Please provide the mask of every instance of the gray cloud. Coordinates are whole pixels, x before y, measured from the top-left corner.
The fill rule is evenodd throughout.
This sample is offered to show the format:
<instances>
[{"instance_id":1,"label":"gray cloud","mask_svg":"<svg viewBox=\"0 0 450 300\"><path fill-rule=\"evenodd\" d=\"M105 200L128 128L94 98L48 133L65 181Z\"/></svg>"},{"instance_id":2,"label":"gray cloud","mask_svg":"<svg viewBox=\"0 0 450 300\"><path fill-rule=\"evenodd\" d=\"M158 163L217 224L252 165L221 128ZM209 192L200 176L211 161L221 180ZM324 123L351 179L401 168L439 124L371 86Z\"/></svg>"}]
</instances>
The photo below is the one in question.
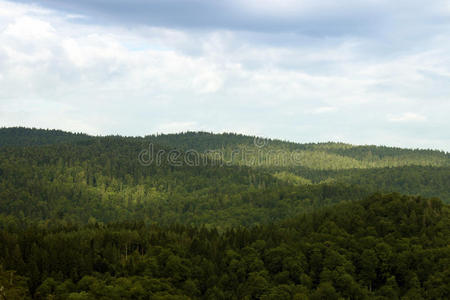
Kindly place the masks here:
<instances>
[{"instance_id":1,"label":"gray cloud","mask_svg":"<svg viewBox=\"0 0 450 300\"><path fill-rule=\"evenodd\" d=\"M44 0L37 2L29 0L21 0L27 3L37 3L51 8L87 16L90 22L115 23L134 25L140 24L150 26L190 29L213 30L235 30L265 32L294 32L300 34L319 36L352 35L359 35L376 34L382 31L391 31L393 26L409 27L413 31L418 29L413 25L432 24L448 24L448 6L445 0L436 0L425 5L419 0L408 1L404 0L394 1L343 0L338 2L329 0L316 1L310 0L299 1L287 0L276 1L272 0L247 0L243 1L233 0L81 0L74 1L54 0Z\"/></svg>"}]
</instances>

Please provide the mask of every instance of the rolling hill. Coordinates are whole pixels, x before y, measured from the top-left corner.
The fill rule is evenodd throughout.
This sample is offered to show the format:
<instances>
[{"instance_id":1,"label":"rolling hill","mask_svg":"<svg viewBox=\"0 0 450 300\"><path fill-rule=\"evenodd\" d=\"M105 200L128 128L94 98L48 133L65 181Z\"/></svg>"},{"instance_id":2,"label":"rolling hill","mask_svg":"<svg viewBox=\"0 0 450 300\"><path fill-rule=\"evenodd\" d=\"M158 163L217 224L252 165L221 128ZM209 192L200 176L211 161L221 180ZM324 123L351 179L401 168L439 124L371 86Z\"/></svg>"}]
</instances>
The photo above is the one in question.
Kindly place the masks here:
<instances>
[{"instance_id":1,"label":"rolling hill","mask_svg":"<svg viewBox=\"0 0 450 300\"><path fill-rule=\"evenodd\" d=\"M162 224L178 223L217 226L224 228L228 226L262 224L279 220L343 201L355 201L376 192L394 192L440 198L445 202L450 202L449 184L450 180L449 154L438 151L401 149L371 146L355 146L340 144L298 144L274 140L266 141L247 136L232 134L188 133L139 137L125 137L115 136L97 137L60 131L19 128L2 128L0 132L0 201L2 214L38 220L64 219L68 221L85 223L89 221L107 222L139 219ZM258 151L266 153L280 152L288 157L300 150L301 164L269 164L257 159ZM227 153L242 151L248 150L246 160L226 160ZM150 144L154 161L150 164L143 163L139 158L142 153L148 154ZM222 156L206 151L225 149Z\"/></svg>"},{"instance_id":2,"label":"rolling hill","mask_svg":"<svg viewBox=\"0 0 450 300\"><path fill-rule=\"evenodd\" d=\"M95 136L52 130L20 128L1 128L0 133L0 298L15 299L341 299L447 299L449 295L449 243L450 161L448 153L431 150L416 150L374 146L356 146L336 143L302 144L227 133L219 134L196 132L141 137Z\"/></svg>"}]
</instances>

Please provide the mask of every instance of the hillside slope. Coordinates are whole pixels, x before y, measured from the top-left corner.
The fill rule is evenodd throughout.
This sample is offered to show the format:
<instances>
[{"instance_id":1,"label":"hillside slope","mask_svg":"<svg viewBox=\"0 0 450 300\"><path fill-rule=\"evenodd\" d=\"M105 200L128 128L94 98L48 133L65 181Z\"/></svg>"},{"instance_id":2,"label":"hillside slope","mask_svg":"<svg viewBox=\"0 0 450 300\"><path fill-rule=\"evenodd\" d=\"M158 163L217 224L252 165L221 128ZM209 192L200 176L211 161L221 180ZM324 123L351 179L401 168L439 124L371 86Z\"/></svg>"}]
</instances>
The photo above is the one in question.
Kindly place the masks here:
<instances>
[{"instance_id":1,"label":"hillside slope","mask_svg":"<svg viewBox=\"0 0 450 300\"><path fill-rule=\"evenodd\" d=\"M165 134L148 136L145 138L159 144L185 151L191 149L201 153L220 152L225 160L237 164L265 166L302 166L314 169L340 169L394 167L411 165L430 166L450 166L450 154L440 151L432 150L408 149L380 146L357 146L340 143L316 143L302 144L285 141L261 138L231 133L215 134L203 132L187 132L178 134Z\"/></svg>"},{"instance_id":2,"label":"hillside slope","mask_svg":"<svg viewBox=\"0 0 450 300\"><path fill-rule=\"evenodd\" d=\"M159 136L142 138L113 136L107 137L95 137L54 131L14 128L0 130L0 136L5 137L0 148L0 214L35 220L63 220L74 223L84 223L95 220L101 222L140 220L150 223L166 224L177 223L216 226L223 228L240 225L264 224L298 215L312 210L341 202L355 201L378 191L395 192L441 198L445 202L450 202L450 167L420 166L409 166L380 168L324 170L299 166L220 164L209 155L201 153L202 143L188 137L194 134L214 143L206 145L213 148L221 139L231 147L243 139L248 144L253 143L253 138L235 135L214 135L202 133L191 133L169 136L171 140L178 140L179 146L188 140L191 146L199 145L199 164L191 165L186 163L189 154L166 142L167 136ZM155 157L152 163L146 164L139 160L140 154L149 150L150 143ZM443 153L434 151L424 151L424 162L428 156L441 157ZM169 160L171 153L179 153L178 161ZM296 145L296 147L324 147L324 145ZM276 141L284 148L294 144ZM412 150L397 150L408 154ZM318 163L331 164L326 159ZM158 161L155 154L162 153Z\"/></svg>"},{"instance_id":3,"label":"hillside slope","mask_svg":"<svg viewBox=\"0 0 450 300\"><path fill-rule=\"evenodd\" d=\"M144 137L123 137L138 143L144 141L177 150L184 151L192 150L200 154L220 155L223 160L232 164L255 166L302 166L314 169L340 169L394 167L411 165L430 166L450 166L450 153L434 150L408 149L380 146L357 146L340 143L315 143L303 144L231 133L216 134L204 132L184 132L186 133L151 135ZM75 134L58 130L31 129L20 127L0 128L0 146L22 146L45 145L63 143L79 143L85 141L100 140L109 137L96 137L79 133Z\"/></svg>"}]
</instances>

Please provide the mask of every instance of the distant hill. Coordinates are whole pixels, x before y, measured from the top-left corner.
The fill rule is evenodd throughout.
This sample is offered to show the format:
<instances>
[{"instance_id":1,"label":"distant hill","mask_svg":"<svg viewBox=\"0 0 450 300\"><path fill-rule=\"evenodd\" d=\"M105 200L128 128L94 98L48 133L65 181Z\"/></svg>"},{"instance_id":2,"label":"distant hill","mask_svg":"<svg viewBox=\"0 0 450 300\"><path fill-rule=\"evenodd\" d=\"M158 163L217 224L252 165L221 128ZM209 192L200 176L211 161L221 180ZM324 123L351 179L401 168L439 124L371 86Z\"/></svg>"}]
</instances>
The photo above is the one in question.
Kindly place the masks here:
<instances>
[{"instance_id":1,"label":"distant hill","mask_svg":"<svg viewBox=\"0 0 450 300\"><path fill-rule=\"evenodd\" d=\"M254 137L232 134L188 133L139 137L125 137L115 136L97 137L81 134L73 134L61 131L20 128L2 128L0 135L0 214L12 215L41 220L62 219L84 223L92 218L102 222L137 219L163 224L178 223L216 225L222 227L240 225L262 224L294 216L318 208L342 202L355 201L376 192L394 192L440 198L445 202L450 202L450 172L448 153L428 150L412 150L370 146L361 147L342 144L300 144L270 140L257 140L255 145ZM257 160L258 151L278 151L289 156L294 152L301 157L300 164L280 164ZM247 158L226 163L227 154L237 149L249 154ZM148 154L151 143L154 158L149 165L140 160L141 154ZM224 161L216 161L214 153L204 152L215 148L224 150ZM198 164L191 165L192 160L190 149L198 149Z\"/></svg>"},{"instance_id":2,"label":"distant hill","mask_svg":"<svg viewBox=\"0 0 450 300\"><path fill-rule=\"evenodd\" d=\"M125 139L139 143L146 141L168 148L183 151L195 151L201 155L205 154L215 159L219 158L230 164L253 166L266 166L270 167L283 166L303 166L311 169L330 170L352 169L356 168L361 169L406 166L450 166L450 153L434 150L408 149L380 146L357 146L340 143L314 143L302 144L279 140L268 139L231 133L216 134L204 132L186 132L178 134L149 135L144 138L140 137L122 137ZM44 145L63 143L78 143L101 139L106 137L95 137L80 133L71 133L57 130L30 129L21 127L0 129L0 146L21 146Z\"/></svg>"},{"instance_id":3,"label":"distant hill","mask_svg":"<svg viewBox=\"0 0 450 300\"><path fill-rule=\"evenodd\" d=\"M19 127L12 127L8 128L0 128L0 146L23 146L44 145L61 143L74 142L84 141L92 139L94 137L81 133L73 133L60 130L46 129L42 129Z\"/></svg>"},{"instance_id":4,"label":"distant hill","mask_svg":"<svg viewBox=\"0 0 450 300\"><path fill-rule=\"evenodd\" d=\"M235 164L273 166L281 165L286 166L302 166L314 169L340 169L394 167L411 165L430 166L450 166L450 153L434 150L408 149L380 146L357 146L341 143L314 143L302 144L279 140L268 139L231 133L215 134L204 132L185 132L187 133L147 136L146 138L159 144L166 145L171 148L177 148L185 151L191 149L202 152L213 151L220 151L227 161L231 161Z\"/></svg>"}]
</instances>

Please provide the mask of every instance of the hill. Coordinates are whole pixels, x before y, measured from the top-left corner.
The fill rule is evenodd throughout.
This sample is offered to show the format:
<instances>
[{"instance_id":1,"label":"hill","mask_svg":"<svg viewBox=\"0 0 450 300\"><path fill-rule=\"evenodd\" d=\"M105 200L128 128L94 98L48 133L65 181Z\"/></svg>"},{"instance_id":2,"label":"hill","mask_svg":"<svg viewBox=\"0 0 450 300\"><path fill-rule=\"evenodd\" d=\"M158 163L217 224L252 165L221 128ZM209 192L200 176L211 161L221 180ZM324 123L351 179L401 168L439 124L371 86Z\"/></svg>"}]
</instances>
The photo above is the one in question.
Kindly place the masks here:
<instances>
[{"instance_id":1,"label":"hill","mask_svg":"<svg viewBox=\"0 0 450 300\"><path fill-rule=\"evenodd\" d=\"M187 132L178 134L167 134L146 136L146 139L159 144L185 151L192 149L201 153L221 154L224 160L236 164L264 166L302 166L313 169L332 170L362 168L396 167L413 165L428 166L450 166L450 154L445 152L433 150L408 149L380 146L357 146L341 143L316 143L302 144L285 141L269 139L253 136L248 136L231 133L215 134L203 132Z\"/></svg>"},{"instance_id":2,"label":"hill","mask_svg":"<svg viewBox=\"0 0 450 300\"><path fill-rule=\"evenodd\" d=\"M233 134L187 133L141 137L93 136L50 130L19 128L1 128L0 133L0 298L15 299L347 299L449 299L450 223L449 154L440 151L403 149L372 146L356 146L336 143L300 144Z\"/></svg>"},{"instance_id":3,"label":"hill","mask_svg":"<svg viewBox=\"0 0 450 300\"><path fill-rule=\"evenodd\" d=\"M0 136L5 137L0 148L0 213L26 219L54 221L59 220L84 224L90 221L105 222L135 220L163 224L179 223L225 227L241 225L263 224L294 216L322 207L342 202L355 201L378 191L439 197L445 202L450 202L450 167L446 166L448 160L443 160L442 166L411 165L399 167L350 169L319 169L302 166L227 164L222 163L202 150L216 146L221 139L225 148L239 147L253 143L255 138L231 134L217 135L202 133L190 133L177 135L145 137L98 137L54 131L20 128L0 129ZM423 150L418 151L398 149L399 155L416 155L425 161L432 156L447 159L448 154L436 151ZM149 149L149 143L153 147L154 161L149 165L138 159L141 154ZM281 147L327 148L324 145L304 145L274 141ZM198 164L190 165L188 158L192 158L188 148L198 145ZM179 155L177 159L170 159L173 153ZM392 156L396 149L387 148ZM177 145L166 140L178 140ZM332 164L328 160L323 160L323 164ZM187 140L191 142L181 149ZM162 153L158 161L156 153ZM187 138L193 135L201 138ZM198 139L212 142L199 142Z\"/></svg>"},{"instance_id":4,"label":"hill","mask_svg":"<svg viewBox=\"0 0 450 300\"><path fill-rule=\"evenodd\" d=\"M302 166L313 169L330 170L365 168L393 167L414 165L427 166L450 166L450 154L442 151L417 149L408 149L380 146L358 146L341 143L316 143L302 144L285 141L231 133L216 134L204 132L186 132L177 134L169 134L149 135L145 137L122 137L128 140L132 140L138 143L144 141L157 144L169 149L176 149L185 152L191 150L201 155L203 154L218 158L230 164L234 164L254 166ZM77 143L107 138L109 137L95 137L80 133L72 133L56 130L31 129L20 127L0 128L0 146L22 146L45 145L64 143Z\"/></svg>"}]
</instances>

